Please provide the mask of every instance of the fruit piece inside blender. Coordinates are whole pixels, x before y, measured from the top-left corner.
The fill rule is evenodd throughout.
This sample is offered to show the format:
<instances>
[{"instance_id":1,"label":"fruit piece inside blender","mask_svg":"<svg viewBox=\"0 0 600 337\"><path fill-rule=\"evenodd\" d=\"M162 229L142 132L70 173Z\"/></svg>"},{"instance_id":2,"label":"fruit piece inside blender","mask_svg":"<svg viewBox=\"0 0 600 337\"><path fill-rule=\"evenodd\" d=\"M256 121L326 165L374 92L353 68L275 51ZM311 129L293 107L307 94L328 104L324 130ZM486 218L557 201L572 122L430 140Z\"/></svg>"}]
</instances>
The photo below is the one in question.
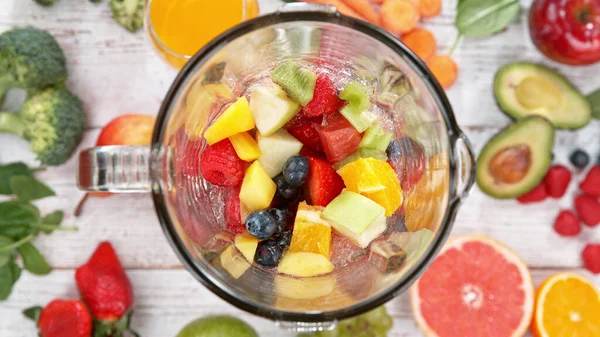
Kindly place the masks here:
<instances>
[{"instance_id":1,"label":"fruit piece inside blender","mask_svg":"<svg viewBox=\"0 0 600 337\"><path fill-rule=\"evenodd\" d=\"M286 61L264 76L243 85L236 95L219 96L209 101L211 106L203 109L214 117L203 126L192 115L199 112L192 106L186 119L196 122L191 126L183 123L176 142L177 150L183 152L182 168L176 168L178 193L187 195L187 205L193 205L201 216L214 215L214 225L202 227L188 215L181 217L182 227L201 248L206 259L216 260L236 280L255 269L278 275L278 289L284 284L298 283L298 289L287 287L285 297L299 299L316 296L302 291L302 282L283 281L282 275L297 279L314 279L315 284L323 284L323 291L337 289L328 277L338 271L347 273L350 267L368 264L370 272L388 275L400 273L419 258L409 240L393 243L388 240L401 231L410 237L403 219L410 218L415 231L434 231L439 224L447 192L446 160L436 161L429 158L445 158L446 152L426 147L413 137L397 130L403 128L391 117L404 111L389 111L377 102L368 81L351 78L342 78L312 64L299 61ZM428 204L426 217L409 217L402 204L408 194L420 204ZM199 88L187 95L203 93ZM198 152L198 141L204 143Z\"/></svg>"}]
</instances>

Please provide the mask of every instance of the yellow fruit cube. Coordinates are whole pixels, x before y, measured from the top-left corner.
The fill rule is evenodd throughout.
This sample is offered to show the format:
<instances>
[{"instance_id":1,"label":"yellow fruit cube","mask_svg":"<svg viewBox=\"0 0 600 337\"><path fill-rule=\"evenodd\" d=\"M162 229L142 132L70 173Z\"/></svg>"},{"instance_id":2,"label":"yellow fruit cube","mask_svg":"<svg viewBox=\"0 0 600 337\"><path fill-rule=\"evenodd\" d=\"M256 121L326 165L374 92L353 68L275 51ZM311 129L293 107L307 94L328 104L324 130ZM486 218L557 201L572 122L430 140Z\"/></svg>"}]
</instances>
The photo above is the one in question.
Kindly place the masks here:
<instances>
[{"instance_id":1,"label":"yellow fruit cube","mask_svg":"<svg viewBox=\"0 0 600 337\"><path fill-rule=\"evenodd\" d=\"M229 137L230 140L239 158L245 161L250 162L259 158L262 154L257 142L248 132L242 132Z\"/></svg>"},{"instance_id":2,"label":"yellow fruit cube","mask_svg":"<svg viewBox=\"0 0 600 337\"><path fill-rule=\"evenodd\" d=\"M250 212L257 210L265 209L269 207L274 196L277 188L276 184L273 181L267 174L258 161L256 161L246 170L240 192L240 202L245 205L247 210Z\"/></svg>"},{"instance_id":3,"label":"yellow fruit cube","mask_svg":"<svg viewBox=\"0 0 600 337\"><path fill-rule=\"evenodd\" d=\"M234 96L230 88L221 83L202 85L202 81L197 81L192 87L186 96L185 110L179 112L175 115L174 128L176 130L183 121L185 124L185 131L190 140L197 140L202 137L202 131L205 129L208 117L213 110L225 103L234 99Z\"/></svg>"},{"instance_id":4,"label":"yellow fruit cube","mask_svg":"<svg viewBox=\"0 0 600 337\"><path fill-rule=\"evenodd\" d=\"M318 206L309 206L304 202L299 205L296 217L289 250L292 252L306 252L320 254L329 259L331 246L331 226L327 221L321 218L321 212L323 208Z\"/></svg>"},{"instance_id":5,"label":"yellow fruit cube","mask_svg":"<svg viewBox=\"0 0 600 337\"><path fill-rule=\"evenodd\" d=\"M254 260L254 256L258 245L259 240L256 238L249 235L240 234L235 237L235 247L240 251L247 261L251 262Z\"/></svg>"},{"instance_id":6,"label":"yellow fruit cube","mask_svg":"<svg viewBox=\"0 0 600 337\"><path fill-rule=\"evenodd\" d=\"M329 273L333 271L334 266L327 258L320 254L305 252L294 252L288 251L283 256L279 263L277 271L280 273L302 277L311 277Z\"/></svg>"},{"instance_id":7,"label":"yellow fruit cube","mask_svg":"<svg viewBox=\"0 0 600 337\"><path fill-rule=\"evenodd\" d=\"M245 273L252 265L243 257L239 253L233 245L231 245L222 252L220 256L220 261L221 265L233 278L237 279Z\"/></svg>"},{"instance_id":8,"label":"yellow fruit cube","mask_svg":"<svg viewBox=\"0 0 600 337\"><path fill-rule=\"evenodd\" d=\"M222 140L238 133L247 131L253 129L255 126L254 118L250 109L249 103L245 96L242 96L234 103L229 106L213 123L205 132L204 136L206 139L209 145L211 145Z\"/></svg>"},{"instance_id":9,"label":"yellow fruit cube","mask_svg":"<svg viewBox=\"0 0 600 337\"><path fill-rule=\"evenodd\" d=\"M336 285L336 278L331 275L299 279L280 274L275 276L275 291L277 295L294 299L311 299L326 296L332 293Z\"/></svg>"}]
</instances>

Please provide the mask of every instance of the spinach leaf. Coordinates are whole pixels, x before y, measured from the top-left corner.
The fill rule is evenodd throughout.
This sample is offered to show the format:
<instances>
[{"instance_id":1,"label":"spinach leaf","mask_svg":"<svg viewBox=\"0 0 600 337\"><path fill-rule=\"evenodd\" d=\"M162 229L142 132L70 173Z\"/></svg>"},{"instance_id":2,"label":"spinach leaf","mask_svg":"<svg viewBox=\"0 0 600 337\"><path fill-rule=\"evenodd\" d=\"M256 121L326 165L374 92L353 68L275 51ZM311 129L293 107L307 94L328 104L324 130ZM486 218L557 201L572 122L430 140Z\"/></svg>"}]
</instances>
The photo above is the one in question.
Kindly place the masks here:
<instances>
[{"instance_id":1,"label":"spinach leaf","mask_svg":"<svg viewBox=\"0 0 600 337\"><path fill-rule=\"evenodd\" d=\"M520 5L518 0L462 0L459 4L455 21L457 27L460 34L467 37L485 37L491 35L500 31L507 27L517 16L520 10Z\"/></svg>"},{"instance_id":2,"label":"spinach leaf","mask_svg":"<svg viewBox=\"0 0 600 337\"><path fill-rule=\"evenodd\" d=\"M0 267L2 267L7 264L12 260L12 253L9 251L5 252L0 252ZM0 246L4 246L10 244L14 242L11 238L4 236L0 236Z\"/></svg>"},{"instance_id":3,"label":"spinach leaf","mask_svg":"<svg viewBox=\"0 0 600 337\"><path fill-rule=\"evenodd\" d=\"M10 195L14 194L11 188L10 184L10 180L14 175L32 176L32 171L24 163L20 162L4 165L0 165L0 195Z\"/></svg>"},{"instance_id":4,"label":"spinach leaf","mask_svg":"<svg viewBox=\"0 0 600 337\"><path fill-rule=\"evenodd\" d=\"M595 119L600 119L600 88L587 96L587 98L591 105L592 111L592 117L597 118Z\"/></svg>"},{"instance_id":5,"label":"spinach leaf","mask_svg":"<svg viewBox=\"0 0 600 337\"><path fill-rule=\"evenodd\" d=\"M27 225L33 223L37 223L39 220L39 210L34 206L30 204L19 201L11 200L13 201L0 202L0 227L5 226Z\"/></svg>"},{"instance_id":6,"label":"spinach leaf","mask_svg":"<svg viewBox=\"0 0 600 337\"><path fill-rule=\"evenodd\" d=\"M55 195L54 191L44 184L35 179L34 177L28 176L18 175L20 176L13 176L10 180L10 184L14 194L16 195L19 200L25 201L36 200Z\"/></svg>"},{"instance_id":7,"label":"spinach leaf","mask_svg":"<svg viewBox=\"0 0 600 337\"><path fill-rule=\"evenodd\" d=\"M22 312L24 316L32 320L37 323L39 319L40 314L43 309L41 306L34 306L36 307L31 307L26 309Z\"/></svg>"},{"instance_id":8,"label":"spinach leaf","mask_svg":"<svg viewBox=\"0 0 600 337\"><path fill-rule=\"evenodd\" d=\"M12 270L9 264L5 264L4 266L0 267L0 300L4 300L7 299L11 292L13 284Z\"/></svg>"},{"instance_id":9,"label":"spinach leaf","mask_svg":"<svg viewBox=\"0 0 600 337\"><path fill-rule=\"evenodd\" d=\"M64 212L62 211L55 211L51 213L42 218L41 222L44 226L45 225L59 226L62 222L64 218ZM43 229L43 231L47 234L49 234L54 230L50 229Z\"/></svg>"},{"instance_id":10,"label":"spinach leaf","mask_svg":"<svg viewBox=\"0 0 600 337\"><path fill-rule=\"evenodd\" d=\"M10 266L12 275L13 283L13 285L17 282L21 275L21 267L17 265L14 261L14 257L9 263L8 265Z\"/></svg>"},{"instance_id":11,"label":"spinach leaf","mask_svg":"<svg viewBox=\"0 0 600 337\"><path fill-rule=\"evenodd\" d=\"M18 249L23 261L24 268L30 272L36 275L44 275L50 273L51 269L43 256L39 252L36 247L29 242L28 242L21 245Z\"/></svg>"},{"instance_id":12,"label":"spinach leaf","mask_svg":"<svg viewBox=\"0 0 600 337\"><path fill-rule=\"evenodd\" d=\"M0 235L3 236L9 237L13 239L19 239L23 237L29 233L30 227L25 225L19 225L11 226L13 225L10 225L6 226L0 226Z\"/></svg>"}]
</instances>

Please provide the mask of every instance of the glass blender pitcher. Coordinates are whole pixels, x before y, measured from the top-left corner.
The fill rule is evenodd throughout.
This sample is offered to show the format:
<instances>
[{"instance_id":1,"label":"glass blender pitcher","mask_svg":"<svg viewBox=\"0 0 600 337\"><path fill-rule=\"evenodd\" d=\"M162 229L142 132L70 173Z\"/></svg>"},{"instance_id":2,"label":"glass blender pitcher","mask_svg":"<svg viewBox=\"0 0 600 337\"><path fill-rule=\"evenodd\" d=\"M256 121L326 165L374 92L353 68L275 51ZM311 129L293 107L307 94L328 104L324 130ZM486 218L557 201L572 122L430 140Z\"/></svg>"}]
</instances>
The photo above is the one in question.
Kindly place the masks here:
<instances>
[{"instance_id":1,"label":"glass blender pitcher","mask_svg":"<svg viewBox=\"0 0 600 337\"><path fill-rule=\"evenodd\" d=\"M332 329L339 320L360 314L383 304L407 289L428 266L448 236L459 205L474 182L474 155L470 144L457 125L450 105L442 89L423 63L396 38L370 24L340 15L333 7L296 3L285 5L277 12L242 23L219 36L198 52L179 73L162 104L154 131L151 147L109 146L86 149L80 153L78 185L84 191L105 191L117 193L150 192L165 235L182 262L198 281L224 300L246 311L275 321L283 328L300 331ZM206 145L202 134L224 107L246 92L250 86L265 79L269 71L287 59L312 65L329 74L338 88L351 80L360 82L369 90L373 106L382 112L394 131L401 153L395 168L398 175L414 180L403 192L404 201L400 211L388 219L388 229L377 244L396 247L405 255L392 267L372 249L361 253L333 245L332 251L341 257L332 273L313 277L299 278L277 273L252 264L235 246L233 234L224 229L226 191L205 181L199 168L199 158Z\"/></svg>"}]
</instances>

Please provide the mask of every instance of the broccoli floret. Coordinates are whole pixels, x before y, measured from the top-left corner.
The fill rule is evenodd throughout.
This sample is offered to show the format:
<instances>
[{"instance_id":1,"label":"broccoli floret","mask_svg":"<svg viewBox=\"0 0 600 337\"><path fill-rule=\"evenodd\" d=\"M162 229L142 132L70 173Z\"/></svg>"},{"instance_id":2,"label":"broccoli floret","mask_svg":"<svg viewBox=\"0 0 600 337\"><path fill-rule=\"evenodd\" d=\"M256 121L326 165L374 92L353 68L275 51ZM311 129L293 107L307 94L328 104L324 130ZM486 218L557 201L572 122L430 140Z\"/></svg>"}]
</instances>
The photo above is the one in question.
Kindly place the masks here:
<instances>
[{"instance_id":1,"label":"broccoli floret","mask_svg":"<svg viewBox=\"0 0 600 337\"><path fill-rule=\"evenodd\" d=\"M43 6L52 6L55 2L57 0L36 0L34 1Z\"/></svg>"},{"instance_id":2,"label":"broccoli floret","mask_svg":"<svg viewBox=\"0 0 600 337\"><path fill-rule=\"evenodd\" d=\"M5 92L12 87L22 87L28 89L35 89L63 82L67 77L66 58L61 48L52 35L45 31L31 27L13 29L0 34L0 97L4 96Z\"/></svg>"},{"instance_id":3,"label":"broccoli floret","mask_svg":"<svg viewBox=\"0 0 600 337\"><path fill-rule=\"evenodd\" d=\"M0 132L8 132L16 134L29 141L32 152L36 153L39 160L43 165L57 166L67 161L79 143L81 139L86 126L86 120L82 103L80 99L63 87L59 86L31 92L23 105L20 113L0 112Z\"/></svg>"},{"instance_id":4,"label":"broccoli floret","mask_svg":"<svg viewBox=\"0 0 600 337\"><path fill-rule=\"evenodd\" d=\"M110 5L112 10L113 18L115 21L130 31L134 32L141 28L143 25L144 8L145 0L110 0Z\"/></svg>"}]
</instances>

